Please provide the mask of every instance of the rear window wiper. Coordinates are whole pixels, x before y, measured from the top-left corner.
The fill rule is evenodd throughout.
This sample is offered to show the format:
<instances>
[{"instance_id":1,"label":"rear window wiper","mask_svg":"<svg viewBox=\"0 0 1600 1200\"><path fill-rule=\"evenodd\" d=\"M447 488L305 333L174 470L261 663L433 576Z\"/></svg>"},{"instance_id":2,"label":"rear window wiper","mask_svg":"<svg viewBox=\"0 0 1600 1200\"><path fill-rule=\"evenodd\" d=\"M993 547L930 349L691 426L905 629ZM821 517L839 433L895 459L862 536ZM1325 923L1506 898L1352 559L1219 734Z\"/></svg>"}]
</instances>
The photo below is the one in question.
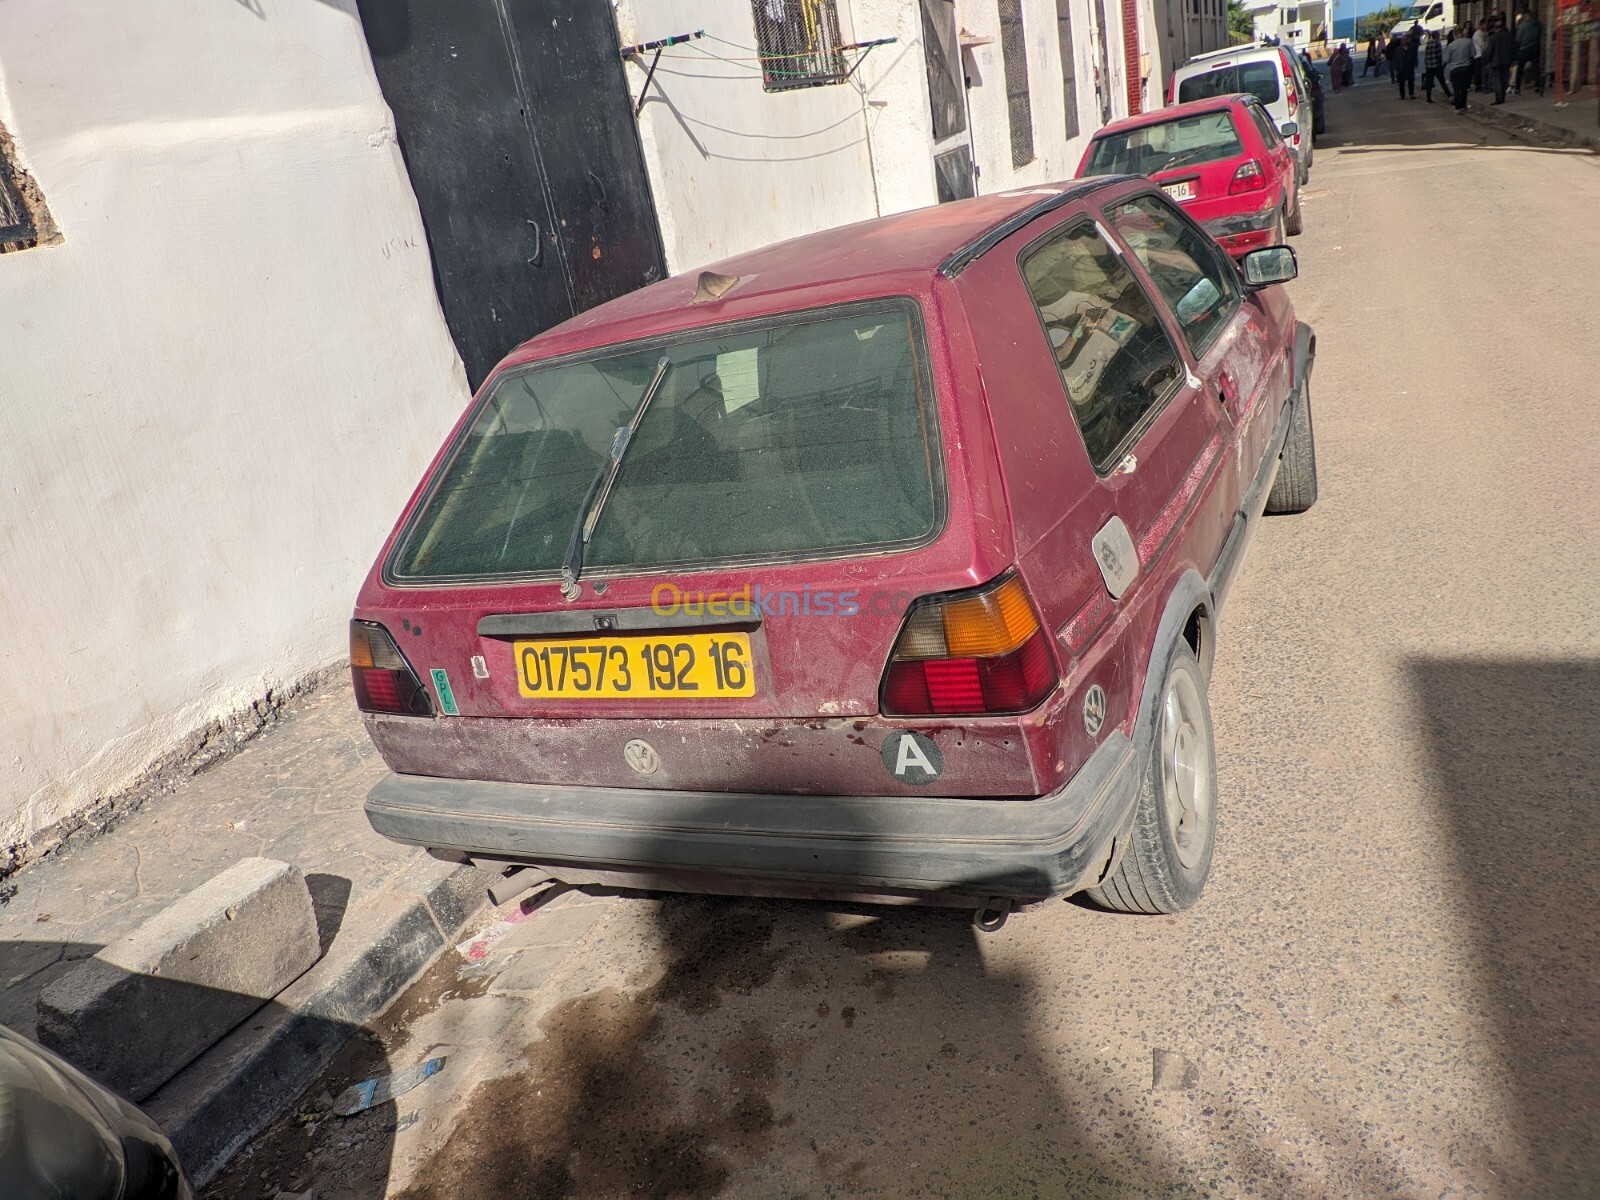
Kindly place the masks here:
<instances>
[{"instance_id":1,"label":"rear window wiper","mask_svg":"<svg viewBox=\"0 0 1600 1200\"><path fill-rule=\"evenodd\" d=\"M665 355L658 360L655 373L645 389L629 423L616 429L610 449L588 488L573 525L561 573L561 593L566 600L575 600L579 593L578 580L582 572L585 547L590 540L610 494L623 458L646 411L663 381L671 364Z\"/></svg>"}]
</instances>

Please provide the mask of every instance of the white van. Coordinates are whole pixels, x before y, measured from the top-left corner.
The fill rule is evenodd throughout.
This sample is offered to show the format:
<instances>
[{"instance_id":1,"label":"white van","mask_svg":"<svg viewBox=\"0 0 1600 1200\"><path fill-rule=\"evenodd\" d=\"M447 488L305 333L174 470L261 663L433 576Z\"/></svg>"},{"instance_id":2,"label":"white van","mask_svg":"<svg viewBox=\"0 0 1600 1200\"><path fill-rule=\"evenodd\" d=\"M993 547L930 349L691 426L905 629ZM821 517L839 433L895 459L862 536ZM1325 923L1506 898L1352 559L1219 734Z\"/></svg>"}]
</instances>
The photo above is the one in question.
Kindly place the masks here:
<instances>
[{"instance_id":1,"label":"white van","mask_svg":"<svg viewBox=\"0 0 1600 1200\"><path fill-rule=\"evenodd\" d=\"M1410 5L1403 10L1402 17L1391 29L1391 36L1400 36L1409 31L1413 25L1420 24L1425 33L1443 32L1458 25L1455 0L1428 0L1428 2Z\"/></svg>"},{"instance_id":2,"label":"white van","mask_svg":"<svg viewBox=\"0 0 1600 1200\"><path fill-rule=\"evenodd\" d=\"M1193 57L1174 71L1169 88L1168 104L1179 104L1226 94L1243 93L1254 95L1260 100L1299 159L1301 184L1308 180L1313 158L1313 109L1310 89L1296 51L1281 45L1263 44L1230 47Z\"/></svg>"}]
</instances>

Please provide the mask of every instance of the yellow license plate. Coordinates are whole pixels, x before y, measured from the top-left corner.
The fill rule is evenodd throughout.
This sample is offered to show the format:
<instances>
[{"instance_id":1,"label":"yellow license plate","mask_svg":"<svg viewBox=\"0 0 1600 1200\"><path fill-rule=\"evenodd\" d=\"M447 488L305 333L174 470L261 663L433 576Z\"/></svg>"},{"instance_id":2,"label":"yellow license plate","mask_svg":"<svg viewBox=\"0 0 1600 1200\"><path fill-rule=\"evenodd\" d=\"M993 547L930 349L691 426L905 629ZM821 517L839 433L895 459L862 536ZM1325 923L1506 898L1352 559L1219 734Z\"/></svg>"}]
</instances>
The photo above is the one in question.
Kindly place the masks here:
<instances>
[{"instance_id":1,"label":"yellow license plate","mask_svg":"<svg viewBox=\"0 0 1600 1200\"><path fill-rule=\"evenodd\" d=\"M748 633L667 634L563 640L521 641L514 643L520 695L529 698L575 698L616 699L664 697L752 697L756 692Z\"/></svg>"}]
</instances>

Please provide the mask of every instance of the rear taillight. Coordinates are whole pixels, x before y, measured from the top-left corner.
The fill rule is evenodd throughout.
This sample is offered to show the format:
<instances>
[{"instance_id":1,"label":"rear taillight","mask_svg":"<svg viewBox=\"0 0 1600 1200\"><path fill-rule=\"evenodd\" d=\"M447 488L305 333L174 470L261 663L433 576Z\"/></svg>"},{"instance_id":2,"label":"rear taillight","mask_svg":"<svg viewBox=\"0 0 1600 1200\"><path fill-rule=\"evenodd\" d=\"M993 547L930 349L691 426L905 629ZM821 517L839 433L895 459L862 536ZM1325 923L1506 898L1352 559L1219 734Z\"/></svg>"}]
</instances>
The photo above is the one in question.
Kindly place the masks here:
<instances>
[{"instance_id":1,"label":"rear taillight","mask_svg":"<svg viewBox=\"0 0 1600 1200\"><path fill-rule=\"evenodd\" d=\"M1057 678L1044 633L1020 579L1013 574L980 589L923 598L911 609L895 646L884 681L881 706L885 715L966 714L974 715L1024 712L1038 705L1055 687Z\"/></svg>"},{"instance_id":2,"label":"rear taillight","mask_svg":"<svg viewBox=\"0 0 1600 1200\"><path fill-rule=\"evenodd\" d=\"M354 688L359 708L364 711L409 715L432 716L432 704L423 685L386 630L379 624L354 619L350 626L350 660Z\"/></svg>"},{"instance_id":3,"label":"rear taillight","mask_svg":"<svg viewBox=\"0 0 1600 1200\"><path fill-rule=\"evenodd\" d=\"M1237 169L1228 189L1228 194L1232 195L1262 190L1267 187L1267 176L1262 166L1258 160L1251 159Z\"/></svg>"}]
</instances>

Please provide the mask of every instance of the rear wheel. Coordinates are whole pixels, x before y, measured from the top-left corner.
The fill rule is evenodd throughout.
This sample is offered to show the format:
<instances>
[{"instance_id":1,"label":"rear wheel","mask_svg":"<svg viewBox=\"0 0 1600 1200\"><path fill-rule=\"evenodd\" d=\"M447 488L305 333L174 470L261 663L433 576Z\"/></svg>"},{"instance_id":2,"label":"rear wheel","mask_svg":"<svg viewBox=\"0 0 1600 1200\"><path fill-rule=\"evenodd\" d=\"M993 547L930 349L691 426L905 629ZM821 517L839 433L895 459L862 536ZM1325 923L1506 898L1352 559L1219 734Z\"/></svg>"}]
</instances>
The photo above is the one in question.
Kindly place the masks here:
<instances>
[{"instance_id":1,"label":"rear wheel","mask_svg":"<svg viewBox=\"0 0 1600 1200\"><path fill-rule=\"evenodd\" d=\"M1298 187L1295 193L1295 203L1292 213L1285 218L1285 231L1290 236L1299 236L1303 231L1303 215L1302 202Z\"/></svg>"},{"instance_id":2,"label":"rear wheel","mask_svg":"<svg viewBox=\"0 0 1600 1200\"><path fill-rule=\"evenodd\" d=\"M1302 383L1276 477L1265 506L1265 511L1270 514L1292 514L1304 512L1316 502L1318 492L1316 460L1309 391L1309 377Z\"/></svg>"},{"instance_id":3,"label":"rear wheel","mask_svg":"<svg viewBox=\"0 0 1600 1200\"><path fill-rule=\"evenodd\" d=\"M1180 638L1168 650L1151 752L1142 776L1140 795L1122 859L1114 875L1087 893L1097 904L1112 911L1152 914L1173 913L1190 907L1198 900L1209 872L1213 852L1216 816L1216 779L1214 745L1204 675L1187 642Z\"/></svg>"}]
</instances>

